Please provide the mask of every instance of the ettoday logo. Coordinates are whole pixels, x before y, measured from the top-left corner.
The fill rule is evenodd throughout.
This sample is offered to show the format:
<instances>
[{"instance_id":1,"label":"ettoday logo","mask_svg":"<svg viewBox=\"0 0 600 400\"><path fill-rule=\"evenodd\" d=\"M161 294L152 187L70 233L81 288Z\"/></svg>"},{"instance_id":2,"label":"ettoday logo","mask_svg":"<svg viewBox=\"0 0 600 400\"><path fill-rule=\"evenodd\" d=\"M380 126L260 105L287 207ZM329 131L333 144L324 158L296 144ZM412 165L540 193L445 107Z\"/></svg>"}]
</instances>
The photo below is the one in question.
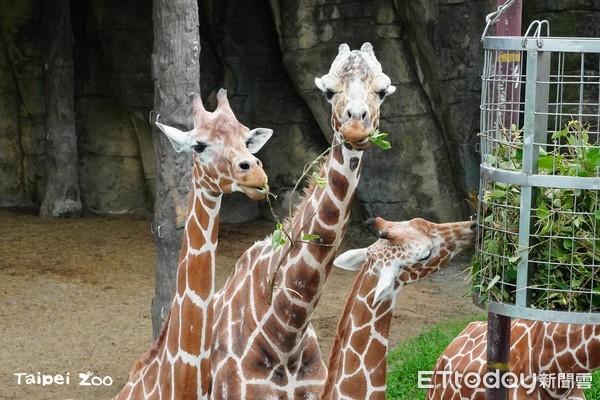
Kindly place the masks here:
<instances>
[{"instance_id":1,"label":"ettoday logo","mask_svg":"<svg viewBox=\"0 0 600 400\"><path fill-rule=\"evenodd\" d=\"M502 386L508 388L515 388L522 387L526 389L527 394L531 394L537 387L555 389L587 389L591 388L592 380L592 373L533 373L532 375L516 374L512 372L507 372L502 374L497 370L492 372L488 372L482 375L476 372L463 373L452 371L419 371L417 386L422 389L429 389L437 386L446 387L451 386L458 389L464 387L473 389L482 387L487 388L496 389ZM436 379L436 386L431 383L433 375L441 376L441 379Z\"/></svg>"}]
</instances>

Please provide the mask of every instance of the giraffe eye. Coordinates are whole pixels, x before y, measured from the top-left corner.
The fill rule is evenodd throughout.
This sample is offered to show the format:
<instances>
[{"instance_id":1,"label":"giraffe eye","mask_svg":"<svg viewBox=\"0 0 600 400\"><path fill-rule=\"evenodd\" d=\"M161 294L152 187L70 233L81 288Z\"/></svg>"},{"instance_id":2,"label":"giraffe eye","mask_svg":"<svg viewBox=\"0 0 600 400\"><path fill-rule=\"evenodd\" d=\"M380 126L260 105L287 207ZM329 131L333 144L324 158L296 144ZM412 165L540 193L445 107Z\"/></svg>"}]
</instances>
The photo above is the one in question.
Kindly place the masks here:
<instances>
[{"instance_id":1,"label":"giraffe eye","mask_svg":"<svg viewBox=\"0 0 600 400\"><path fill-rule=\"evenodd\" d=\"M208 145L200 142L199 141L196 145L192 146L192 148L195 152L200 153L201 153L206 149Z\"/></svg>"},{"instance_id":2,"label":"giraffe eye","mask_svg":"<svg viewBox=\"0 0 600 400\"><path fill-rule=\"evenodd\" d=\"M430 258L431 254L431 250L428 250L428 251L416 260L420 261L424 261Z\"/></svg>"},{"instance_id":3,"label":"giraffe eye","mask_svg":"<svg viewBox=\"0 0 600 400\"><path fill-rule=\"evenodd\" d=\"M386 97L387 93L386 89L383 89L375 93L379 96L380 100L382 100Z\"/></svg>"},{"instance_id":4,"label":"giraffe eye","mask_svg":"<svg viewBox=\"0 0 600 400\"><path fill-rule=\"evenodd\" d=\"M325 92L326 98L329 100L331 100L336 93L333 91L329 89L328 88Z\"/></svg>"}]
</instances>

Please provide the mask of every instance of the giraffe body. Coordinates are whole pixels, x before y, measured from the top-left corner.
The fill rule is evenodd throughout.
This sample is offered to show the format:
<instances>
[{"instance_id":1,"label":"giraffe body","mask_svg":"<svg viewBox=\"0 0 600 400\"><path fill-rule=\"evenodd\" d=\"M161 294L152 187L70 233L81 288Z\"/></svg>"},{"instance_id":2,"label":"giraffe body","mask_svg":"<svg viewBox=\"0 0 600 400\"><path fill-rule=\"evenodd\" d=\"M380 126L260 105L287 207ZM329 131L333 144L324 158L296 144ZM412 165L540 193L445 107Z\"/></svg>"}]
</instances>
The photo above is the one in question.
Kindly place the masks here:
<instances>
[{"instance_id":1,"label":"giraffe body","mask_svg":"<svg viewBox=\"0 0 600 400\"><path fill-rule=\"evenodd\" d=\"M343 238L350 213L351 203L360 177L362 153L370 144L369 135L378 126L380 105L387 94L393 93L395 89L377 61L370 44L365 43L359 51L350 51L347 45L341 45L329 73L314 82L325 93L332 106L333 148L326 161L321 165L320 176L327 179L327 185L321 187L312 182L296 212L283 224L292 237L298 238L308 233L318 235L319 239L308 242L288 242L274 251L269 238L254 244L240 259L225 285L215 296L214 344L212 349L213 399L253 399L257 398L298 399L316 399L326 378L326 370L310 319L323 291L337 247ZM268 281L276 275L272 297Z\"/></svg>"},{"instance_id":2,"label":"giraffe body","mask_svg":"<svg viewBox=\"0 0 600 400\"><path fill-rule=\"evenodd\" d=\"M328 378L320 398L324 400L342 399L381 400L386 399L386 360L390 327L397 296L404 284L417 281L442 268L462 249L473 244L475 223L470 221L453 223L437 224L420 219L401 222L388 222L379 218L372 221L381 238L368 248L348 251L334 260L334 265L347 269L361 268L340 320L328 364Z\"/></svg>"},{"instance_id":3,"label":"giraffe body","mask_svg":"<svg viewBox=\"0 0 600 400\"><path fill-rule=\"evenodd\" d=\"M588 373L600 366L600 326L570 324L514 319L511 324L510 371L526 383L508 389L509 400L526 399L556 399L585 400L583 391L574 386L560 388L556 379L554 384L544 387L542 376L554 376L557 380L558 374L569 373L575 374ZM444 351L436 363L427 399L443 400L458 399L485 400L485 388L483 384L478 387L473 388L452 376L458 372L462 374L472 373L483 377L487 371L487 322L471 322L452 342ZM448 372L450 379L443 379L442 374ZM533 376L539 378L535 382Z\"/></svg>"},{"instance_id":4,"label":"giraffe body","mask_svg":"<svg viewBox=\"0 0 600 400\"><path fill-rule=\"evenodd\" d=\"M115 399L208 399L210 388L210 349L212 341L214 278L220 207L222 194L241 191L254 200L264 199L267 178L258 159L251 154L259 150L272 134L272 130L259 128L251 131L237 121L228 103L225 92L222 88L217 96L218 108L213 114L204 110L199 96L194 96L194 129L186 133L156 122L157 126L167 135L176 151L193 152L193 187L189 197L183 244L179 258L175 293L171 309L160 336L152 349L135 363L128 382Z\"/></svg>"}]
</instances>

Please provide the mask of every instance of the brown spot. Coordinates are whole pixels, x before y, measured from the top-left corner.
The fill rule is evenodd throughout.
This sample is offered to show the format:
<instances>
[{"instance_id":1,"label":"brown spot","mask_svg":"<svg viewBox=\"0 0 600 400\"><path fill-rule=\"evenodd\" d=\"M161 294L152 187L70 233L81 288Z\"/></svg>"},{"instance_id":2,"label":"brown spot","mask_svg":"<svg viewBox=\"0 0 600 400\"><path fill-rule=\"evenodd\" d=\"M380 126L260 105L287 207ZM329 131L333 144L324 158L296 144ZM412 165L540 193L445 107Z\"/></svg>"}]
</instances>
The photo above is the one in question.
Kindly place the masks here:
<instances>
[{"instance_id":1,"label":"brown spot","mask_svg":"<svg viewBox=\"0 0 600 400\"><path fill-rule=\"evenodd\" d=\"M161 393L164 398L172 398L171 394L173 390L171 383L172 379L171 378L172 372L171 365L165 358L159 366L160 370L159 374L161 383Z\"/></svg>"},{"instance_id":2,"label":"brown spot","mask_svg":"<svg viewBox=\"0 0 600 400\"><path fill-rule=\"evenodd\" d=\"M183 296L187 286L187 260L185 260L185 261L179 264L178 267L178 271L176 276L177 282L177 293L181 296Z\"/></svg>"},{"instance_id":3,"label":"brown spot","mask_svg":"<svg viewBox=\"0 0 600 400\"><path fill-rule=\"evenodd\" d=\"M371 312L368 306L363 302L357 302L354 304L354 308L352 312L352 319L354 327L363 327L371 321Z\"/></svg>"},{"instance_id":4,"label":"brown spot","mask_svg":"<svg viewBox=\"0 0 600 400\"><path fill-rule=\"evenodd\" d=\"M366 399L367 394L366 389L366 380L363 374L362 373L354 375L350 378L343 380L340 386L340 390L343 395L353 399Z\"/></svg>"},{"instance_id":5,"label":"brown spot","mask_svg":"<svg viewBox=\"0 0 600 400\"><path fill-rule=\"evenodd\" d=\"M208 393L211 381L210 366L210 360L208 359L202 359L201 362L200 366L201 370L201 388L202 394L207 395Z\"/></svg>"},{"instance_id":6,"label":"brown spot","mask_svg":"<svg viewBox=\"0 0 600 400\"><path fill-rule=\"evenodd\" d=\"M275 385L280 386L286 386L288 383L288 378L285 369L282 365L279 365L278 367L273 370L273 374L271 380Z\"/></svg>"},{"instance_id":7,"label":"brown spot","mask_svg":"<svg viewBox=\"0 0 600 400\"><path fill-rule=\"evenodd\" d=\"M179 359L178 358L175 362L173 367L176 372L175 380L173 390L173 397L182 399L193 398L197 396L197 368L193 367Z\"/></svg>"},{"instance_id":8,"label":"brown spot","mask_svg":"<svg viewBox=\"0 0 600 400\"><path fill-rule=\"evenodd\" d=\"M276 297L274 301L273 308L275 314L283 322L288 324L292 327L297 329L303 326L306 321L307 316L307 312L306 308L298 306L299 305L290 304L288 300L285 298L284 294L280 292Z\"/></svg>"},{"instance_id":9,"label":"brown spot","mask_svg":"<svg viewBox=\"0 0 600 400\"><path fill-rule=\"evenodd\" d=\"M390 326L391 322L391 315L392 311L390 306L389 308L389 302L392 300L388 300L380 303L380 307L383 307L384 310L387 310L385 314L390 314L380 317L374 324L375 330L385 337L389 337ZM388 303L385 306L384 303Z\"/></svg>"},{"instance_id":10,"label":"brown spot","mask_svg":"<svg viewBox=\"0 0 600 400\"><path fill-rule=\"evenodd\" d=\"M340 211L338 207L334 203L328 195L325 195L321 201L320 209L319 214L320 219L327 225L332 225L336 224L339 220L340 216Z\"/></svg>"},{"instance_id":11,"label":"brown spot","mask_svg":"<svg viewBox=\"0 0 600 400\"><path fill-rule=\"evenodd\" d=\"M204 311L194 304L192 302L187 296L182 300L181 309L182 318L181 325L181 337L180 348L189 353L194 355L198 355L200 350L202 332L201 332L204 319ZM212 313L212 307L208 312ZM206 339L210 342L210 338Z\"/></svg>"},{"instance_id":12,"label":"brown spot","mask_svg":"<svg viewBox=\"0 0 600 400\"><path fill-rule=\"evenodd\" d=\"M170 324L168 329L167 338L167 348L171 355L177 354L179 347L179 338L180 316L180 306L178 302L174 302L170 318Z\"/></svg>"},{"instance_id":13,"label":"brown spot","mask_svg":"<svg viewBox=\"0 0 600 400\"><path fill-rule=\"evenodd\" d=\"M159 364L156 362L154 362L148 366L144 375L143 379L143 383L146 393L150 393L156 384L158 379ZM138 386L137 389L142 390Z\"/></svg>"},{"instance_id":14,"label":"brown spot","mask_svg":"<svg viewBox=\"0 0 600 400\"><path fill-rule=\"evenodd\" d=\"M228 359L225 363L222 368L219 369L215 375L212 390L212 398L217 399L221 399L230 398L237 399L241 398L241 377L238 373L237 364L232 359ZM227 387L227 397L223 391L223 386Z\"/></svg>"},{"instance_id":15,"label":"brown spot","mask_svg":"<svg viewBox=\"0 0 600 400\"><path fill-rule=\"evenodd\" d=\"M353 171L358 167L360 159L356 157L352 157L350 160L349 165L350 170Z\"/></svg>"},{"instance_id":16,"label":"brown spot","mask_svg":"<svg viewBox=\"0 0 600 400\"><path fill-rule=\"evenodd\" d=\"M370 326L366 326L354 332L353 332L350 338L350 345L354 350L360 354L364 353L370 337L371 331Z\"/></svg>"},{"instance_id":17,"label":"brown spot","mask_svg":"<svg viewBox=\"0 0 600 400\"><path fill-rule=\"evenodd\" d=\"M333 169L330 169L328 175L329 184L333 188L333 192L336 197L339 201L344 201L348 193L349 186L349 182L347 178L339 172Z\"/></svg>"},{"instance_id":18,"label":"brown spot","mask_svg":"<svg viewBox=\"0 0 600 400\"><path fill-rule=\"evenodd\" d=\"M309 338L305 342L303 346L301 362L298 369L297 376L297 380L309 379L311 380L326 379L326 372L324 368L322 368L322 355L317 341L313 338Z\"/></svg>"},{"instance_id":19,"label":"brown spot","mask_svg":"<svg viewBox=\"0 0 600 400\"><path fill-rule=\"evenodd\" d=\"M361 367L362 363L361 359L354 353L350 351L346 351L348 352L344 352L343 361L343 373L346 375L350 375L355 373Z\"/></svg>"},{"instance_id":20,"label":"brown spot","mask_svg":"<svg viewBox=\"0 0 600 400\"><path fill-rule=\"evenodd\" d=\"M379 340L371 340L369 347L367 351L368 356L365 357L365 365L368 371L372 371L382 364L384 369L385 367L387 349L387 346L382 344Z\"/></svg>"},{"instance_id":21,"label":"brown spot","mask_svg":"<svg viewBox=\"0 0 600 400\"><path fill-rule=\"evenodd\" d=\"M270 338L271 342L276 343L282 342L287 344L288 343L296 343L297 334L293 332L288 331L277 319L273 314L268 319L263 327L263 331L266 336Z\"/></svg>"},{"instance_id":22,"label":"brown spot","mask_svg":"<svg viewBox=\"0 0 600 400\"><path fill-rule=\"evenodd\" d=\"M233 353L237 356L241 356L245 348L246 342L242 339L245 337L256 327L255 322L248 310L246 298L240 294L239 294L232 298L230 310L229 311L233 325L230 327L233 340L231 344L232 345Z\"/></svg>"},{"instance_id":23,"label":"brown spot","mask_svg":"<svg viewBox=\"0 0 600 400\"><path fill-rule=\"evenodd\" d=\"M311 302L318 293L321 280L321 272L318 270L309 266L302 260L293 266L293 273L288 272L286 275L285 287L292 290L288 295L293 298L297 298L304 302ZM297 292L302 296L298 296Z\"/></svg>"},{"instance_id":24,"label":"brown spot","mask_svg":"<svg viewBox=\"0 0 600 400\"><path fill-rule=\"evenodd\" d=\"M191 290L192 290L203 299L207 299L212 287L214 285L212 273L213 258L211 253L208 252L204 252L197 255L188 254L188 264L187 268L188 274L188 284Z\"/></svg>"}]
</instances>

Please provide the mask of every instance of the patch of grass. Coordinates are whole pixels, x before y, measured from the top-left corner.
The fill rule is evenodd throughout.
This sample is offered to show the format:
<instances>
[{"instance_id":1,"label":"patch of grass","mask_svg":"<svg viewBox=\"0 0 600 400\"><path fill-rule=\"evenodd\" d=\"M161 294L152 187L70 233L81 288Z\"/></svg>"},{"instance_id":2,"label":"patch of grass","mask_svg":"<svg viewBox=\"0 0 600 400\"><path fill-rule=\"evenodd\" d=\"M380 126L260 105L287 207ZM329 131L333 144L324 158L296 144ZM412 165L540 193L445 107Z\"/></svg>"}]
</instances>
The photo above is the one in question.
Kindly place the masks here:
<instances>
[{"instance_id":1,"label":"patch of grass","mask_svg":"<svg viewBox=\"0 0 600 400\"><path fill-rule=\"evenodd\" d=\"M432 371L439 356L457 335L472 321L485 320L485 315L455 322L447 322L433 325L425 328L419 336L407 340L394 349L388 356L387 389L387 399L394 400L419 400L426 398L427 389L417 389L418 377L418 371ZM600 400L600 370L593 372L592 381L592 388L585 391L586 400Z\"/></svg>"},{"instance_id":2,"label":"patch of grass","mask_svg":"<svg viewBox=\"0 0 600 400\"><path fill-rule=\"evenodd\" d=\"M388 356L387 391L387 398L395 400L410 400L425 399L427 389L418 389L418 371L432 371L439 356L448 345L466 326L470 322L478 320L485 320L486 316L482 316L456 322L452 321L433 325L427 328L418 336L407 340L394 349Z\"/></svg>"}]
</instances>

